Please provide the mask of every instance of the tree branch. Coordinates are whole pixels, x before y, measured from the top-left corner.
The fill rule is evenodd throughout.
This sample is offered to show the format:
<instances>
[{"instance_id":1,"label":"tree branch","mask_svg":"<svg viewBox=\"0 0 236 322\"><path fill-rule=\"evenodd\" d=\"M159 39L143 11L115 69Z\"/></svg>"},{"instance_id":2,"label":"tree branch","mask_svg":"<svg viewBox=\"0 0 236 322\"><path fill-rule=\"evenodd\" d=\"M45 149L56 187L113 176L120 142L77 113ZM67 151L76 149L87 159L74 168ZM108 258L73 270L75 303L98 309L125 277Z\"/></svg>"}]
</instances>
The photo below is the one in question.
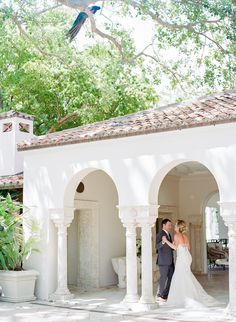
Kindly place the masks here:
<instances>
[{"instance_id":1,"label":"tree branch","mask_svg":"<svg viewBox=\"0 0 236 322\"><path fill-rule=\"evenodd\" d=\"M182 87L181 82L177 76L176 73L175 73L167 66L160 61L160 60L153 56L149 54L143 53L142 54L142 55L149 58L153 60L163 68L169 72L178 83L180 87L183 91L185 93L186 93L185 89Z\"/></svg>"},{"instance_id":2,"label":"tree branch","mask_svg":"<svg viewBox=\"0 0 236 322\"><path fill-rule=\"evenodd\" d=\"M211 41L213 43L224 53L228 52L220 45L220 44L210 37L204 33L200 32L198 32L194 30L194 34L195 33L201 36L205 37L205 39L207 39Z\"/></svg>"},{"instance_id":3,"label":"tree branch","mask_svg":"<svg viewBox=\"0 0 236 322\"><path fill-rule=\"evenodd\" d=\"M158 13L153 13L152 11L148 10L145 12L154 20L159 24L173 30L178 29L182 29L184 28L189 29L200 24L206 24L218 23L222 20L219 19L211 20L201 20L193 23L181 24L172 24L168 22L161 19ZM130 4L133 8L138 9L139 5L140 4L136 1L132 0L130 2Z\"/></svg>"},{"instance_id":4,"label":"tree branch","mask_svg":"<svg viewBox=\"0 0 236 322\"><path fill-rule=\"evenodd\" d=\"M62 4L58 4L51 7L47 8L46 8L38 12L35 13L38 15L39 15L43 14L48 11L50 11L62 6Z\"/></svg>"},{"instance_id":5,"label":"tree branch","mask_svg":"<svg viewBox=\"0 0 236 322\"><path fill-rule=\"evenodd\" d=\"M160 25L167 28L171 30L178 30L185 29L200 36L207 38L211 42L215 44L222 52L226 53L226 50L217 42L203 32L199 32L193 28L200 24L217 24L222 20L218 19L210 20L207 19L189 23L185 24L173 24L163 20L158 13L155 13L150 10L147 10L146 13L148 15L155 21ZM122 58L124 58L124 54L121 46L117 40L112 36L103 32L96 27L95 21L90 11L89 11L87 7L84 11L88 14L90 19L92 28L92 32L96 33L101 37L107 39L113 43L121 54ZM81 10L83 8L80 6L75 4L68 0L58 0L58 2L67 6ZM135 0L130 0L129 3L134 9L138 9L140 6L140 2ZM88 0L86 2L88 6L95 2ZM103 4L104 2L107 0L103 0ZM118 0L123 1L125 0Z\"/></svg>"},{"instance_id":6,"label":"tree branch","mask_svg":"<svg viewBox=\"0 0 236 322\"><path fill-rule=\"evenodd\" d=\"M67 123L67 122L75 120L78 116L78 112L73 112L67 115L62 118L58 119L57 123L57 127L58 125L59 127ZM48 131L48 133L52 133L56 130L54 126L52 126Z\"/></svg>"},{"instance_id":7,"label":"tree branch","mask_svg":"<svg viewBox=\"0 0 236 322\"><path fill-rule=\"evenodd\" d=\"M24 29L21 24L18 20L16 15L11 17L13 21L16 25L21 35L31 44L33 44L36 49L44 56L46 55L51 57L55 57L59 59L62 63L65 63L61 57L57 55L46 52L41 48L38 45L27 33Z\"/></svg>"},{"instance_id":8,"label":"tree branch","mask_svg":"<svg viewBox=\"0 0 236 322\"><path fill-rule=\"evenodd\" d=\"M144 47L142 51L141 51L132 58L123 58L124 62L131 63L132 63L138 58L143 55L144 55L145 50L149 48L151 46L153 46L153 42Z\"/></svg>"},{"instance_id":9,"label":"tree branch","mask_svg":"<svg viewBox=\"0 0 236 322\"><path fill-rule=\"evenodd\" d=\"M57 0L57 2L61 3L63 5L70 7L74 9L84 10L85 9L85 5L83 4L83 0L81 4L75 4L73 1L69 0ZM89 5L94 4L95 1L93 0L87 0L86 2L86 6L91 6Z\"/></svg>"},{"instance_id":10,"label":"tree branch","mask_svg":"<svg viewBox=\"0 0 236 322\"><path fill-rule=\"evenodd\" d=\"M147 14L155 21L160 25L167 28L172 30L181 29L185 29L193 33L197 34L206 38L217 46L222 52L226 53L226 50L218 43L213 39L205 34L206 33L195 31L194 27L200 24L211 24L215 23L217 24L221 21L220 19L212 20L202 20L197 22L185 24L172 24L161 19L159 15L149 10L147 10ZM137 1L132 0L130 3L133 7L133 8L138 9L139 5Z\"/></svg>"},{"instance_id":11,"label":"tree branch","mask_svg":"<svg viewBox=\"0 0 236 322\"><path fill-rule=\"evenodd\" d=\"M122 47L120 43L112 36L108 34L103 32L97 28L95 20L92 13L91 13L87 8L85 12L88 14L91 24L91 28L92 32L96 33L97 34L101 37L107 39L113 43L118 50L122 57L123 60L124 56L124 55Z\"/></svg>"}]
</instances>

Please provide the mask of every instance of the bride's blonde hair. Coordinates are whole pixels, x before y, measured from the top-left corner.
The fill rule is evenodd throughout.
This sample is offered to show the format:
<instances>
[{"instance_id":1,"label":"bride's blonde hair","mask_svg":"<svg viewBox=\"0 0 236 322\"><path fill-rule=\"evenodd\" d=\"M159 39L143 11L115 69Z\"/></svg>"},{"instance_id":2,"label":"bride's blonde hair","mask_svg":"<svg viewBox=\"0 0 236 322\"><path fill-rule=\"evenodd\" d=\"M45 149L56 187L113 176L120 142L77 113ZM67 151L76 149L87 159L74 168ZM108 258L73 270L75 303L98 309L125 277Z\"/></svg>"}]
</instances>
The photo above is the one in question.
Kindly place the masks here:
<instances>
[{"instance_id":1,"label":"bride's blonde hair","mask_svg":"<svg viewBox=\"0 0 236 322\"><path fill-rule=\"evenodd\" d=\"M176 225L179 229L179 232L182 233L186 233L187 231L187 225L185 221L183 220L177 220Z\"/></svg>"}]
</instances>

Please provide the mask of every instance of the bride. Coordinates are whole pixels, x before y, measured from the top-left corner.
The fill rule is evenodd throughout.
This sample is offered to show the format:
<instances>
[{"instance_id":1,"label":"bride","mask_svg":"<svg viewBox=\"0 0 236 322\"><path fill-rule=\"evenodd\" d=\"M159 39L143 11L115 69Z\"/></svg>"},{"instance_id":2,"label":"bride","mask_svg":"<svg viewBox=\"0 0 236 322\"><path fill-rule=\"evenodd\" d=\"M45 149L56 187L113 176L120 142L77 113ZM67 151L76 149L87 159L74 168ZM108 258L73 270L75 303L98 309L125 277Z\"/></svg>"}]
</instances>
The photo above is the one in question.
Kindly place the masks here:
<instances>
[{"instance_id":1,"label":"bride","mask_svg":"<svg viewBox=\"0 0 236 322\"><path fill-rule=\"evenodd\" d=\"M165 303L169 306L182 307L191 307L208 306L217 305L217 301L207 294L195 277L191 271L191 265L192 259L191 255L189 251L190 247L188 238L186 234L187 229L185 221L181 220L178 220L175 226L175 232L174 241L172 244L165 236L162 238L162 242L167 244L168 246L177 251L177 256L174 275L173 275L169 293L167 302Z\"/></svg>"}]
</instances>

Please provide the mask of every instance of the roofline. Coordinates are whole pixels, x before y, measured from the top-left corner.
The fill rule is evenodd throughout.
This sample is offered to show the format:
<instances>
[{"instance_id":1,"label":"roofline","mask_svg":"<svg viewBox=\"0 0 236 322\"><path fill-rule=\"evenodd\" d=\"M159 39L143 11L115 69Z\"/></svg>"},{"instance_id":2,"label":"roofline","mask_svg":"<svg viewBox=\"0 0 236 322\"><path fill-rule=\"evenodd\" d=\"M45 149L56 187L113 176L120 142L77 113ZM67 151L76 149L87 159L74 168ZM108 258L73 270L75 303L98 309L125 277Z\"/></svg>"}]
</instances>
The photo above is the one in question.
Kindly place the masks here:
<instances>
[{"instance_id":1,"label":"roofline","mask_svg":"<svg viewBox=\"0 0 236 322\"><path fill-rule=\"evenodd\" d=\"M159 112L160 111L164 111L169 108L171 108L187 106L194 103L208 100L219 97L226 94L236 93L236 88L232 89L230 89L219 92L209 94L201 96L196 96L195 98L187 100L181 102L177 102L166 105L165 105L158 107ZM130 115L132 115L131 113Z\"/></svg>"},{"instance_id":2,"label":"roofline","mask_svg":"<svg viewBox=\"0 0 236 322\"><path fill-rule=\"evenodd\" d=\"M35 117L32 115L31 115L24 113L13 110L9 110L11 111L8 111L0 113L0 120L10 118L17 117L29 120L32 120L33 121Z\"/></svg>"},{"instance_id":3,"label":"roofline","mask_svg":"<svg viewBox=\"0 0 236 322\"><path fill-rule=\"evenodd\" d=\"M24 178L23 176L23 172L20 172L12 175L8 175L0 176L0 190L11 189L22 189L23 187L23 182ZM8 178L13 178L17 176L22 176L22 179L20 179L14 182L11 182L1 183L1 179Z\"/></svg>"},{"instance_id":4,"label":"roofline","mask_svg":"<svg viewBox=\"0 0 236 322\"><path fill-rule=\"evenodd\" d=\"M1 190L5 190L8 189L6 190L17 189L23 189L23 183L21 184L10 184L0 185L0 192Z\"/></svg>"},{"instance_id":5,"label":"roofline","mask_svg":"<svg viewBox=\"0 0 236 322\"><path fill-rule=\"evenodd\" d=\"M77 139L66 142L49 143L47 144L43 143L42 145L21 147L18 146L18 151L35 150L54 147L69 145L76 144L86 143L90 142L99 141L109 140L119 138L132 137L136 136L152 134L157 133L174 131L178 130L182 130L201 127L208 126L214 126L222 124L230 123L234 123L236 122L236 118L232 118L228 119L223 119L204 122L181 126L177 126L162 128L156 128L148 130L138 131L127 133L122 134L110 135L103 137L90 138L86 139L85 138L81 139Z\"/></svg>"}]
</instances>

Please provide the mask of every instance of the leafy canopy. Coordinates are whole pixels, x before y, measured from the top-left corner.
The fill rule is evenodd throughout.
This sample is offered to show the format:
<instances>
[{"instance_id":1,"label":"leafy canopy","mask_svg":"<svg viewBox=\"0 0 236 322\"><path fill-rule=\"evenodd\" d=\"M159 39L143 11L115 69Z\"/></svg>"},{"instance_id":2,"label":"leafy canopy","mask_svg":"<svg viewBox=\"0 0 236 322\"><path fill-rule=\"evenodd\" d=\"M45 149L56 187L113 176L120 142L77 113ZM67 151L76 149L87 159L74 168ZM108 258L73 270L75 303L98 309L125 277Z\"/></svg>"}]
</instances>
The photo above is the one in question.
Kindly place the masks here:
<instances>
[{"instance_id":1,"label":"leafy canopy","mask_svg":"<svg viewBox=\"0 0 236 322\"><path fill-rule=\"evenodd\" d=\"M168 103L211 92L235 87L236 23L235 2L228 0L177 0L103 1L104 6L101 13L89 17L74 43L69 43L66 34L77 14L76 10L68 8L71 7L80 9L81 1L54 1L12 0L11 2L2 0L3 5L0 14L0 106L5 110L13 109L35 115L36 134L41 134L102 120L153 107L158 101ZM140 26L149 24L151 37L143 40L143 48L137 48L137 42L132 29L126 22L135 19Z\"/></svg>"}]
</instances>

